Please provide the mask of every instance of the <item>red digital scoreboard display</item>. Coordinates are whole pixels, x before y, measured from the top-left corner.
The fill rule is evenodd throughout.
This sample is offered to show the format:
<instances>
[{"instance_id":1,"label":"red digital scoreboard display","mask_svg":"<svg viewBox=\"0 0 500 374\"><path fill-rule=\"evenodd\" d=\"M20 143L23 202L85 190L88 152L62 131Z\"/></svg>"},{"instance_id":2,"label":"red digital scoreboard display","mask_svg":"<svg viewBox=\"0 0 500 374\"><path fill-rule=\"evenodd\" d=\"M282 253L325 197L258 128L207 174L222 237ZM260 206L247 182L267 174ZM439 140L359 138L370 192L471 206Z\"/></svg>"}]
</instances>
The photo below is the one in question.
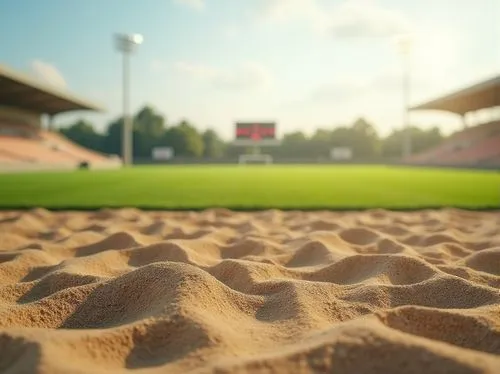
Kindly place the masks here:
<instances>
[{"instance_id":1,"label":"red digital scoreboard display","mask_svg":"<svg viewBox=\"0 0 500 374\"><path fill-rule=\"evenodd\" d=\"M236 123L236 140L249 140L258 142L264 140L274 140L276 136L276 123L271 123L247 122L249 123Z\"/></svg>"}]
</instances>

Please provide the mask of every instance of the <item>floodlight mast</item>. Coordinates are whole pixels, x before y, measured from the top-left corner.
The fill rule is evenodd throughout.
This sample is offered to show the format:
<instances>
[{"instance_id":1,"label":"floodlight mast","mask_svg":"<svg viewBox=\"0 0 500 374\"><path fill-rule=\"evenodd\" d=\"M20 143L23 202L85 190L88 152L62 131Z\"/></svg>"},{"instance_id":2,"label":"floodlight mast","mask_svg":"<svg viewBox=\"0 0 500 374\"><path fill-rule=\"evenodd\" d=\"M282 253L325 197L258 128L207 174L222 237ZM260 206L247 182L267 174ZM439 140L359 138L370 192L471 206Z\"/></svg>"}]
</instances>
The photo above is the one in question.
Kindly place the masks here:
<instances>
[{"instance_id":1,"label":"floodlight mast","mask_svg":"<svg viewBox=\"0 0 500 374\"><path fill-rule=\"evenodd\" d=\"M130 116L130 56L144 40L141 34L115 34L115 41L117 50L122 53L123 57L122 62L122 73L123 113L122 149L122 156L124 165L131 165L133 162L133 141L132 137L133 133L132 128L132 120Z\"/></svg>"}]
</instances>

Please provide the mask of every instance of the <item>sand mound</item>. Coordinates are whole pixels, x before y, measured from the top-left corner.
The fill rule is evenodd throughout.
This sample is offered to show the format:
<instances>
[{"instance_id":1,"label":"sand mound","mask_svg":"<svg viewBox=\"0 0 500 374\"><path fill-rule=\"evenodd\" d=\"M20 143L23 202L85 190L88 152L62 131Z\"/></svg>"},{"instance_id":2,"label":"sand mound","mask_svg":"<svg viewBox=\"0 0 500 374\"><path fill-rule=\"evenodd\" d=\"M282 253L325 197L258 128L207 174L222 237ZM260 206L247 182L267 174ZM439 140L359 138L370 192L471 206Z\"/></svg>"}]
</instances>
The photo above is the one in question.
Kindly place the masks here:
<instances>
[{"instance_id":1,"label":"sand mound","mask_svg":"<svg viewBox=\"0 0 500 374\"><path fill-rule=\"evenodd\" d=\"M0 371L12 373L119 373L143 369L153 373L278 373L500 373L500 213L467 212L454 209L405 213L376 210L355 213L266 211L251 213L235 213L221 208L199 212L142 212L135 209L103 210L91 213L71 212L54 213L40 208L25 212L0 212Z\"/></svg>"}]
</instances>

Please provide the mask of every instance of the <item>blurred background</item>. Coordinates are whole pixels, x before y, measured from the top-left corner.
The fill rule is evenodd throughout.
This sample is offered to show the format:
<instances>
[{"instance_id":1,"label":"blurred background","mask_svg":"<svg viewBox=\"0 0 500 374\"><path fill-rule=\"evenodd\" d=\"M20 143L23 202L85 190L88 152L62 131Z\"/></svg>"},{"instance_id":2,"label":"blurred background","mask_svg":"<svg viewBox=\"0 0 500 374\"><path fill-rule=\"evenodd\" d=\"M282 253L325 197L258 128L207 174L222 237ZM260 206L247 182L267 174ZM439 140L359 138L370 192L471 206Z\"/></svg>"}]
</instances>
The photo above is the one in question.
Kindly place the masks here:
<instances>
[{"instance_id":1,"label":"blurred background","mask_svg":"<svg viewBox=\"0 0 500 374\"><path fill-rule=\"evenodd\" d=\"M500 2L496 0L459 1L345 0L223 0L65 1L3 1L0 5L1 76L0 81L0 165L8 170L49 166L93 164L117 167L123 161L137 164L160 163L236 163L241 155L256 152L251 143L235 145L236 123L274 123L276 144L256 143L259 153L269 155L275 163L303 163L366 162L500 166L500 24ZM140 37L125 63L126 47L117 44L117 34ZM124 141L124 119L130 116L129 135Z\"/></svg>"}]
</instances>

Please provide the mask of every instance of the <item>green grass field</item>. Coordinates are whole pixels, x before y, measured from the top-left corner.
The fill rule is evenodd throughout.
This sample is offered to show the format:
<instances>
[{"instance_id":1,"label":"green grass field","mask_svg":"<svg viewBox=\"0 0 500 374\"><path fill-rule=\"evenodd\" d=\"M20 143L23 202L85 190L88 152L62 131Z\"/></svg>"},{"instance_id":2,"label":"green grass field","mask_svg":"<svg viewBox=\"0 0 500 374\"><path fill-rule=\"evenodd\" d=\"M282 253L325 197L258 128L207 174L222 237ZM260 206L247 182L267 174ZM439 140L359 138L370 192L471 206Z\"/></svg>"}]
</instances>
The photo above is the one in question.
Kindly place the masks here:
<instances>
[{"instance_id":1,"label":"green grass field","mask_svg":"<svg viewBox=\"0 0 500 374\"><path fill-rule=\"evenodd\" d=\"M0 174L0 209L42 207L53 209L94 209L104 207L133 207L159 209L202 209L212 207L224 207L234 209L340 209L379 208L406 209L448 206L468 208L491 208L500 207L500 173L496 172L373 166L274 166L151 166L109 171L43 172L16 174Z\"/></svg>"}]
</instances>

